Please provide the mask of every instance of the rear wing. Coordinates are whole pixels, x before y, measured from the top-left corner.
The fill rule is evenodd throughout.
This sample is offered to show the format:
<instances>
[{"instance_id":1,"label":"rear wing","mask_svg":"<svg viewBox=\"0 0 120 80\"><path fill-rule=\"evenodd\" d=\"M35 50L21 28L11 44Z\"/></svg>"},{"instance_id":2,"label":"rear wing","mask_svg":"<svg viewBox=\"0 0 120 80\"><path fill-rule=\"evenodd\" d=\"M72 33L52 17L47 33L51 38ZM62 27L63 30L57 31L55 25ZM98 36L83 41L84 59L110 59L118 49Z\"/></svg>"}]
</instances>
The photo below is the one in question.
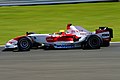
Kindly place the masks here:
<instances>
[{"instance_id":1,"label":"rear wing","mask_svg":"<svg viewBox=\"0 0 120 80\"><path fill-rule=\"evenodd\" d=\"M104 27L99 27L98 31L102 30L103 31L109 31L110 34L110 38L113 38L113 29L112 28ZM97 30L96 31L97 33Z\"/></svg>"}]
</instances>

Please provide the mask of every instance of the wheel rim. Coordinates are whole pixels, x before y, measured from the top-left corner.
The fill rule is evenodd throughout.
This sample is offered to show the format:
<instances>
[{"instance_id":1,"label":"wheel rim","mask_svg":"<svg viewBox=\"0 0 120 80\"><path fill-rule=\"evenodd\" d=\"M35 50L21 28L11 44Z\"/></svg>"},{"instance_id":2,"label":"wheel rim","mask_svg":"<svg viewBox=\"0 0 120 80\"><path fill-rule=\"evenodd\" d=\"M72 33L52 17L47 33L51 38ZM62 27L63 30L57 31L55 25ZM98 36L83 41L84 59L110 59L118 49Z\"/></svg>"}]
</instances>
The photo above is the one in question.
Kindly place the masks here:
<instances>
[{"instance_id":1,"label":"wheel rim","mask_svg":"<svg viewBox=\"0 0 120 80\"><path fill-rule=\"evenodd\" d=\"M94 38L90 38L89 43L89 45L93 48L99 47L100 45L100 41L98 37L92 37Z\"/></svg>"},{"instance_id":2,"label":"wheel rim","mask_svg":"<svg viewBox=\"0 0 120 80\"><path fill-rule=\"evenodd\" d=\"M21 38L20 43L21 48L26 49L28 49L30 47L29 43L26 39L22 39Z\"/></svg>"}]
</instances>

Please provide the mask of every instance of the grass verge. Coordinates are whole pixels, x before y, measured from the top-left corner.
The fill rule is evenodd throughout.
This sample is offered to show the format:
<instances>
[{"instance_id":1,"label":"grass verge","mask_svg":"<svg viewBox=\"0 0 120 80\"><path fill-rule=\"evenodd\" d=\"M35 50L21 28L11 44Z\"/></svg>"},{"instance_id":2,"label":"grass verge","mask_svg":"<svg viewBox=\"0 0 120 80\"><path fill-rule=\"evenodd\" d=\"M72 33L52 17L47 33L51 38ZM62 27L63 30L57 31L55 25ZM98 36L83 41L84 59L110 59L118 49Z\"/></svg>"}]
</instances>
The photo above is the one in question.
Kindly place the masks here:
<instances>
[{"instance_id":1,"label":"grass verge","mask_svg":"<svg viewBox=\"0 0 120 80\"><path fill-rule=\"evenodd\" d=\"M120 2L107 2L105 3L88 3L72 4L68 4L50 5L30 6L22 6L0 7L0 44L5 44L5 42L14 37L25 34L25 32L29 31L33 31L37 33L50 33L58 31L60 29L65 29L67 23L72 23L73 25L77 25L82 26L87 29L91 31L93 31L100 26L107 26L113 28L114 32L114 39L113 37L112 41L120 41L120 19Z\"/></svg>"}]
</instances>

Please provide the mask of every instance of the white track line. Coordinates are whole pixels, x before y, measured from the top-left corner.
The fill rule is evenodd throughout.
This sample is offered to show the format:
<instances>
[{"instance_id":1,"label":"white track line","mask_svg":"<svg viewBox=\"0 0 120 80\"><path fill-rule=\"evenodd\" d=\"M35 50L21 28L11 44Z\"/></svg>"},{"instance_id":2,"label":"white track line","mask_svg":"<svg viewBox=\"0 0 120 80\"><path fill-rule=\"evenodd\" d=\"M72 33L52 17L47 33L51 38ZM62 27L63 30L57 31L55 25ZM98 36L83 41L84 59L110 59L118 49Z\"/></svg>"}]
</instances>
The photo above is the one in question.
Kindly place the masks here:
<instances>
[{"instance_id":1,"label":"white track line","mask_svg":"<svg viewBox=\"0 0 120 80\"><path fill-rule=\"evenodd\" d=\"M120 43L120 42L109 42L112 43Z\"/></svg>"},{"instance_id":2,"label":"white track line","mask_svg":"<svg viewBox=\"0 0 120 80\"><path fill-rule=\"evenodd\" d=\"M0 47L4 47L6 45L0 45Z\"/></svg>"}]
</instances>

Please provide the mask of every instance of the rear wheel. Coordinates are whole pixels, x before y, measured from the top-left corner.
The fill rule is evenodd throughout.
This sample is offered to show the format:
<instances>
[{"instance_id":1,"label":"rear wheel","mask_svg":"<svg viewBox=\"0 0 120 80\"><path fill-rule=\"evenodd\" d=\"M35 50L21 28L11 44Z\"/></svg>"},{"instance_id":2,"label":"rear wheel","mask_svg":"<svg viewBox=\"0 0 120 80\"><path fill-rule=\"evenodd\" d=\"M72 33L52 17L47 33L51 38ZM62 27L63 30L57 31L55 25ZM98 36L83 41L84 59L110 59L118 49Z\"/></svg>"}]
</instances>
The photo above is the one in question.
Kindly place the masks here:
<instances>
[{"instance_id":1,"label":"rear wheel","mask_svg":"<svg viewBox=\"0 0 120 80\"><path fill-rule=\"evenodd\" d=\"M24 38L20 38L18 41L18 49L21 51L29 51L32 46L32 44L30 40L26 37L22 37Z\"/></svg>"},{"instance_id":2,"label":"rear wheel","mask_svg":"<svg viewBox=\"0 0 120 80\"><path fill-rule=\"evenodd\" d=\"M87 41L88 42L86 42L82 45L83 49L99 49L101 44L101 40L98 36L94 35L93 35L89 37Z\"/></svg>"}]
</instances>

